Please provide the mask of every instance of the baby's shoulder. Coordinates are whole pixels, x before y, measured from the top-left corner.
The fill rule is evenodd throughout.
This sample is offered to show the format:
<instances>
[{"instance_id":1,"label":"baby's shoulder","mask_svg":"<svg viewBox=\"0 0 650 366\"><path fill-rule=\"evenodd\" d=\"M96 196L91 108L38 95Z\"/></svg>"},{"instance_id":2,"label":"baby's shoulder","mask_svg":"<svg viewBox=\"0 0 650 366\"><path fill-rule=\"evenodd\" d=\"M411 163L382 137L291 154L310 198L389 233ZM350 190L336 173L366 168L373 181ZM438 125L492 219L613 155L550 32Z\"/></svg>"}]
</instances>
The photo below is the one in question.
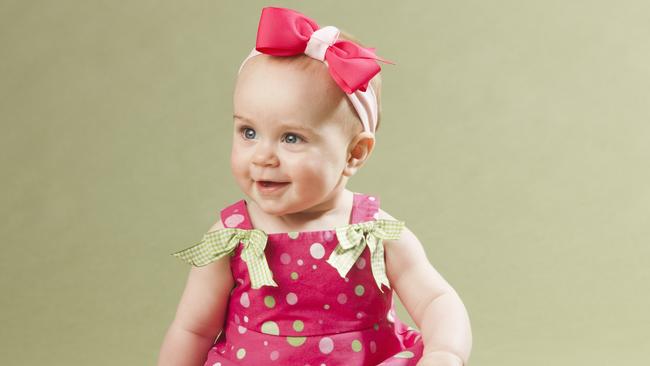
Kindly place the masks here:
<instances>
[{"instance_id":1,"label":"baby's shoulder","mask_svg":"<svg viewBox=\"0 0 650 366\"><path fill-rule=\"evenodd\" d=\"M378 208L378 214L377 219L398 220L392 216L382 209L380 208Z\"/></svg>"},{"instance_id":2,"label":"baby's shoulder","mask_svg":"<svg viewBox=\"0 0 650 366\"><path fill-rule=\"evenodd\" d=\"M405 223L401 231L401 236L397 239L385 240L384 242L385 246L396 247L400 248L413 247L411 246L421 247L421 244L416 236L408 227ZM383 219L396 221L400 221L404 222L404 220L397 219L390 214L378 207L377 215L377 219Z\"/></svg>"},{"instance_id":3,"label":"baby's shoulder","mask_svg":"<svg viewBox=\"0 0 650 366\"><path fill-rule=\"evenodd\" d=\"M225 228L221 220L222 219L218 219L208 230L208 232L216 231L217 230L223 229Z\"/></svg>"}]
</instances>

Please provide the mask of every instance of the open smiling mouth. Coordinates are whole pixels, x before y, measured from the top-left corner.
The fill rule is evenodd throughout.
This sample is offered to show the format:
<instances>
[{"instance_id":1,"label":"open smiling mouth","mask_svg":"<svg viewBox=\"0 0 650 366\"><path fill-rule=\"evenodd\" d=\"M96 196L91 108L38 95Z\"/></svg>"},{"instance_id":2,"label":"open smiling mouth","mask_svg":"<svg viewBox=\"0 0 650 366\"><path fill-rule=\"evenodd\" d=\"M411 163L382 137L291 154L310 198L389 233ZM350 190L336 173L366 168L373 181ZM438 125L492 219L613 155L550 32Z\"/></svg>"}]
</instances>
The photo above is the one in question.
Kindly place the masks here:
<instances>
[{"instance_id":1,"label":"open smiling mouth","mask_svg":"<svg viewBox=\"0 0 650 366\"><path fill-rule=\"evenodd\" d=\"M281 189L289 185L291 183L287 182L282 182L262 181L256 181L256 185L259 190L263 192L273 192Z\"/></svg>"}]
</instances>

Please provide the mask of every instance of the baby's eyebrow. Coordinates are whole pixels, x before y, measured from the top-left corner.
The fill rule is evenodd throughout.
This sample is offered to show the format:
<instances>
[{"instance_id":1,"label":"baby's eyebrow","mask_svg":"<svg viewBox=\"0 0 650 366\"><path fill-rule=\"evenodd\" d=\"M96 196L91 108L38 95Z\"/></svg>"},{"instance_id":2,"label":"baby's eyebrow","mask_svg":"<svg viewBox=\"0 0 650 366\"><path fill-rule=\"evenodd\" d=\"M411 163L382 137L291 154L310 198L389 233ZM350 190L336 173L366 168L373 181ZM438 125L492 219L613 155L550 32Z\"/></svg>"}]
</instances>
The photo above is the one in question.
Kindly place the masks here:
<instances>
[{"instance_id":1,"label":"baby's eyebrow","mask_svg":"<svg viewBox=\"0 0 650 366\"><path fill-rule=\"evenodd\" d=\"M312 127L306 125L302 125L286 123L280 123L279 127L287 129L300 130L308 132L314 134L318 134L318 132ZM234 119L238 119L251 124L255 124L256 123L252 120L248 118L234 114L233 117Z\"/></svg>"}]
</instances>

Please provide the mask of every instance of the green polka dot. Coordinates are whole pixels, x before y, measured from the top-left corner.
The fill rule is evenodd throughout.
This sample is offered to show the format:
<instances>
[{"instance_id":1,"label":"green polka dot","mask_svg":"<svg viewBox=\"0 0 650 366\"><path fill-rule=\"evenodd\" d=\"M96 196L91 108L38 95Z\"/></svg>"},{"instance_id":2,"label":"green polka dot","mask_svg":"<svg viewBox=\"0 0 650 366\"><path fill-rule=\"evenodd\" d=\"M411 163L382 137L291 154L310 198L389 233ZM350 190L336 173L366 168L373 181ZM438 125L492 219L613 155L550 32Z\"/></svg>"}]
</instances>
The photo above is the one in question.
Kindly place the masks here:
<instances>
[{"instance_id":1,"label":"green polka dot","mask_svg":"<svg viewBox=\"0 0 650 366\"><path fill-rule=\"evenodd\" d=\"M291 346L298 347L304 344L306 340L306 337L292 337L288 336L287 338L286 336L287 341Z\"/></svg>"},{"instance_id":2,"label":"green polka dot","mask_svg":"<svg viewBox=\"0 0 650 366\"><path fill-rule=\"evenodd\" d=\"M358 296L362 296L364 294L365 290L365 288L361 285L357 285L355 288L355 294Z\"/></svg>"},{"instance_id":3,"label":"green polka dot","mask_svg":"<svg viewBox=\"0 0 650 366\"><path fill-rule=\"evenodd\" d=\"M292 231L294 232L289 232L288 235L291 239L295 239L299 236L299 232L298 232Z\"/></svg>"},{"instance_id":4,"label":"green polka dot","mask_svg":"<svg viewBox=\"0 0 650 366\"><path fill-rule=\"evenodd\" d=\"M396 358L400 358L409 359L414 357L414 355L412 352L408 351L404 351L399 353L393 356Z\"/></svg>"},{"instance_id":5,"label":"green polka dot","mask_svg":"<svg viewBox=\"0 0 650 366\"><path fill-rule=\"evenodd\" d=\"M244 358L246 354L246 350L243 348L241 348L237 350L236 356L238 359L242 359Z\"/></svg>"},{"instance_id":6,"label":"green polka dot","mask_svg":"<svg viewBox=\"0 0 650 366\"><path fill-rule=\"evenodd\" d=\"M373 326L374 330L378 330L379 328L379 326L376 322Z\"/></svg>"},{"instance_id":7,"label":"green polka dot","mask_svg":"<svg viewBox=\"0 0 650 366\"><path fill-rule=\"evenodd\" d=\"M273 335L279 335L279 329L278 324L272 321L268 321L264 323L263 323L261 327L261 332L266 334Z\"/></svg>"},{"instance_id":8,"label":"green polka dot","mask_svg":"<svg viewBox=\"0 0 650 366\"><path fill-rule=\"evenodd\" d=\"M351 348L352 346L353 351L357 352L361 351L362 347L362 345L360 341L355 339L352 343Z\"/></svg>"},{"instance_id":9,"label":"green polka dot","mask_svg":"<svg viewBox=\"0 0 650 366\"><path fill-rule=\"evenodd\" d=\"M275 299L273 298L274 297L269 295L265 297L264 300L265 305L269 308L273 308L275 305Z\"/></svg>"},{"instance_id":10,"label":"green polka dot","mask_svg":"<svg viewBox=\"0 0 650 366\"><path fill-rule=\"evenodd\" d=\"M291 275L290 275L293 280L297 280L299 276L297 272L292 272Z\"/></svg>"},{"instance_id":11,"label":"green polka dot","mask_svg":"<svg viewBox=\"0 0 650 366\"><path fill-rule=\"evenodd\" d=\"M304 323L302 321L298 320L297 320L293 322L293 329L297 331L302 331L304 328Z\"/></svg>"}]
</instances>

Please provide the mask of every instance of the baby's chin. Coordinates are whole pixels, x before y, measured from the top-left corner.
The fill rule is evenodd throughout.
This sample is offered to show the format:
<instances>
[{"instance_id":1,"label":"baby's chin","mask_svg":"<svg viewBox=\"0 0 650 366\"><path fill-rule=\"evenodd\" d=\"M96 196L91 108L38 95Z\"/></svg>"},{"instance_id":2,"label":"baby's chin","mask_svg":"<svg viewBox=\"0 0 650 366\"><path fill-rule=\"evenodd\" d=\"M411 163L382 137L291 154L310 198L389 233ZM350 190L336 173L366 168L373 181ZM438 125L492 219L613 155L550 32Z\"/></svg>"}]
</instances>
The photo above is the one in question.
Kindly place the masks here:
<instances>
[{"instance_id":1,"label":"baby's chin","mask_svg":"<svg viewBox=\"0 0 650 366\"><path fill-rule=\"evenodd\" d=\"M282 208L277 208L273 207L269 208L268 205L261 205L259 204L257 205L264 215L276 217L280 217L292 214L299 212L300 211L293 210L289 210Z\"/></svg>"},{"instance_id":2,"label":"baby's chin","mask_svg":"<svg viewBox=\"0 0 650 366\"><path fill-rule=\"evenodd\" d=\"M257 209L261 211L265 214L272 216L281 216L293 213L298 212L298 210L292 209L287 205L287 201L286 197L281 196L275 197L258 197L258 193L248 194L249 197L254 203Z\"/></svg>"}]
</instances>

